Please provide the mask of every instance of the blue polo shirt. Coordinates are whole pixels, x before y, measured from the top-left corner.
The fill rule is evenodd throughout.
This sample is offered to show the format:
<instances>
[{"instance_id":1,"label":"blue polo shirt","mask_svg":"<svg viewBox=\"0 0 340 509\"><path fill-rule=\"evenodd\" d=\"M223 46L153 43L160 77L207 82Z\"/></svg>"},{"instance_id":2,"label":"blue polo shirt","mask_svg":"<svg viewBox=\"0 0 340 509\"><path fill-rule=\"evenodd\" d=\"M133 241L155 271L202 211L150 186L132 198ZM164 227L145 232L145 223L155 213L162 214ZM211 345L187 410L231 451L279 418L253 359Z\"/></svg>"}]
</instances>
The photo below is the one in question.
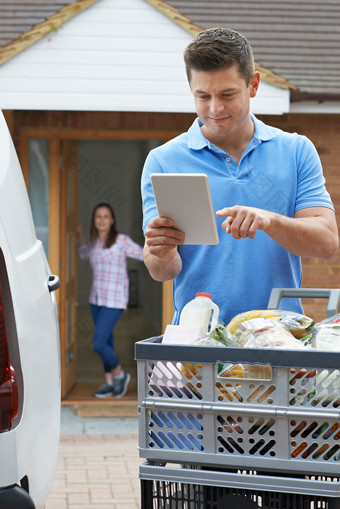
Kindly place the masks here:
<instances>
[{"instance_id":1,"label":"blue polo shirt","mask_svg":"<svg viewBox=\"0 0 340 509\"><path fill-rule=\"evenodd\" d=\"M273 211L292 218L297 210L312 207L325 207L333 209L333 204L327 191L319 157L314 146L307 137L293 133L288 133L265 124L252 116L255 127L254 136L244 151L238 165L231 156L208 141L202 134L200 120L196 119L188 131L150 152L146 160L142 176L143 228L145 233L149 221L158 215L150 180L150 173L206 173L209 179L214 211L235 205L244 205ZM294 288L302 286L301 258L288 252L261 230L257 232L255 239L235 239L221 228L224 218L216 218L220 241L218 245L210 246L185 245L178 248L183 264L182 272L173 280L174 324L178 323L181 310L186 303L195 297L196 292L209 292L220 309L220 322L226 324L237 314L252 309L266 309L272 287ZM303 313L300 301L296 299L282 299L280 308Z\"/></svg>"}]
</instances>

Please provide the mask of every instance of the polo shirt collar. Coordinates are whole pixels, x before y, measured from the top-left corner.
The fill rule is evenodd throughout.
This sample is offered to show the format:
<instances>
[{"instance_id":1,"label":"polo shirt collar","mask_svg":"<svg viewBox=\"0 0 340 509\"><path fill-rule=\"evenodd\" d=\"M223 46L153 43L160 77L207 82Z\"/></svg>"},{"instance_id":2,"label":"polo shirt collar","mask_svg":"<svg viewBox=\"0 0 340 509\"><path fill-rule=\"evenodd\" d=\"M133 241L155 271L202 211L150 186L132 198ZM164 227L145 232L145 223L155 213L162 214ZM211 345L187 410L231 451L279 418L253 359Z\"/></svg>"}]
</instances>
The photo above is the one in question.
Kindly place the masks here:
<instances>
[{"instance_id":1,"label":"polo shirt collar","mask_svg":"<svg viewBox=\"0 0 340 509\"><path fill-rule=\"evenodd\" d=\"M199 118L196 118L194 122L188 131L188 148L191 149L196 150L200 150L205 147L209 145L209 143L207 139L203 136L201 129L201 127L203 124Z\"/></svg>"},{"instance_id":2,"label":"polo shirt collar","mask_svg":"<svg viewBox=\"0 0 340 509\"><path fill-rule=\"evenodd\" d=\"M194 122L188 131L188 148L195 150L200 150L205 147L210 145L209 141L205 138L201 130L201 127L203 124L199 118L196 118ZM266 141L276 136L272 129L261 121L256 118L252 113L250 118L253 120L255 127L255 132L252 140L256 140L259 142Z\"/></svg>"},{"instance_id":3,"label":"polo shirt collar","mask_svg":"<svg viewBox=\"0 0 340 509\"><path fill-rule=\"evenodd\" d=\"M253 120L255 127L255 132L253 138L258 139L260 142L269 140L275 137L277 135L276 134L270 126L268 126L263 122L259 120L252 114L250 114L252 120Z\"/></svg>"}]
</instances>

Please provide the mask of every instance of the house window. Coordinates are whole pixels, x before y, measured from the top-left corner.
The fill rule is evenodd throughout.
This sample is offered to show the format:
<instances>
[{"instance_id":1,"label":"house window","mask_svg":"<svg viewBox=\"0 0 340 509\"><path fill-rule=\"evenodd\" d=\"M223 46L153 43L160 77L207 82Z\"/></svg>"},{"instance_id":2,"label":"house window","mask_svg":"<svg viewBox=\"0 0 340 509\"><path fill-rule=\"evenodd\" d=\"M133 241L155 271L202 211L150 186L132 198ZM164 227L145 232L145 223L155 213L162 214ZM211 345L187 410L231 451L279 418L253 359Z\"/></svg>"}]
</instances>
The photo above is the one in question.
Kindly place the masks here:
<instances>
[{"instance_id":1,"label":"house window","mask_svg":"<svg viewBox=\"0 0 340 509\"><path fill-rule=\"evenodd\" d=\"M49 139L37 139L29 139L29 154L28 185L28 192L31 205L37 238L42 241L46 256L48 256L48 228L49 206L49 168L48 164L49 156Z\"/></svg>"}]
</instances>

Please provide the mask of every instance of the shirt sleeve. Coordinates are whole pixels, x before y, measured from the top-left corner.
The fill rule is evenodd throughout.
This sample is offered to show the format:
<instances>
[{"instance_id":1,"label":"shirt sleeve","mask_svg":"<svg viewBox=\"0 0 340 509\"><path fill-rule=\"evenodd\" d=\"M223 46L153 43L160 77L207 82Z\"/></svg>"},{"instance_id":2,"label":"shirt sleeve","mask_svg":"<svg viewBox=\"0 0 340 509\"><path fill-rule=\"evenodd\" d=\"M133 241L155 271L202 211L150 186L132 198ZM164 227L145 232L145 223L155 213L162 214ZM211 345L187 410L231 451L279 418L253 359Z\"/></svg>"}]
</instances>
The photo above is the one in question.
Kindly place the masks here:
<instances>
[{"instance_id":1,"label":"shirt sleeve","mask_svg":"<svg viewBox=\"0 0 340 509\"><path fill-rule=\"evenodd\" d=\"M141 189L143 212L143 231L145 235L148 224L152 219L158 216L157 206L156 205L152 186L150 176L153 173L165 173L152 150L147 157L144 165L141 182Z\"/></svg>"},{"instance_id":2,"label":"shirt sleeve","mask_svg":"<svg viewBox=\"0 0 340 509\"><path fill-rule=\"evenodd\" d=\"M324 207L334 209L332 201L329 194L326 189L325 184L325 180L320 159L316 149L312 142L304 136L299 136L302 142L297 153L298 160L297 162L298 172L297 193L295 205L295 212L302 209L310 207Z\"/></svg>"},{"instance_id":3,"label":"shirt sleeve","mask_svg":"<svg viewBox=\"0 0 340 509\"><path fill-rule=\"evenodd\" d=\"M133 241L130 237L126 236L124 236L124 243L125 253L127 257L139 260L139 261L143 261L143 247Z\"/></svg>"},{"instance_id":4,"label":"shirt sleeve","mask_svg":"<svg viewBox=\"0 0 340 509\"><path fill-rule=\"evenodd\" d=\"M81 244L78 249L79 255L82 260L88 260L89 258L90 253L90 249L88 245L86 244Z\"/></svg>"}]
</instances>

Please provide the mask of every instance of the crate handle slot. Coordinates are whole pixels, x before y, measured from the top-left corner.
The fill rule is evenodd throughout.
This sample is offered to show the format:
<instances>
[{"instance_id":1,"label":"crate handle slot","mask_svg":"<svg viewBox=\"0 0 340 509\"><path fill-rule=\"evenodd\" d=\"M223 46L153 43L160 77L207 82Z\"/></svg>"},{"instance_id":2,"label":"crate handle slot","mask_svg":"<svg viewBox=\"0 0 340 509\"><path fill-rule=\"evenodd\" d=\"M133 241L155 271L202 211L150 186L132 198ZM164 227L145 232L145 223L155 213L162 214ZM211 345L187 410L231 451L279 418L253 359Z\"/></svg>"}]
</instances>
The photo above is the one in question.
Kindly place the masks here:
<instances>
[{"instance_id":1,"label":"crate handle slot","mask_svg":"<svg viewBox=\"0 0 340 509\"><path fill-rule=\"evenodd\" d=\"M273 288L269 299L267 309L278 309L281 298L328 298L327 311L327 317L331 317L337 313L340 300L340 289L329 289L307 288Z\"/></svg>"}]
</instances>

